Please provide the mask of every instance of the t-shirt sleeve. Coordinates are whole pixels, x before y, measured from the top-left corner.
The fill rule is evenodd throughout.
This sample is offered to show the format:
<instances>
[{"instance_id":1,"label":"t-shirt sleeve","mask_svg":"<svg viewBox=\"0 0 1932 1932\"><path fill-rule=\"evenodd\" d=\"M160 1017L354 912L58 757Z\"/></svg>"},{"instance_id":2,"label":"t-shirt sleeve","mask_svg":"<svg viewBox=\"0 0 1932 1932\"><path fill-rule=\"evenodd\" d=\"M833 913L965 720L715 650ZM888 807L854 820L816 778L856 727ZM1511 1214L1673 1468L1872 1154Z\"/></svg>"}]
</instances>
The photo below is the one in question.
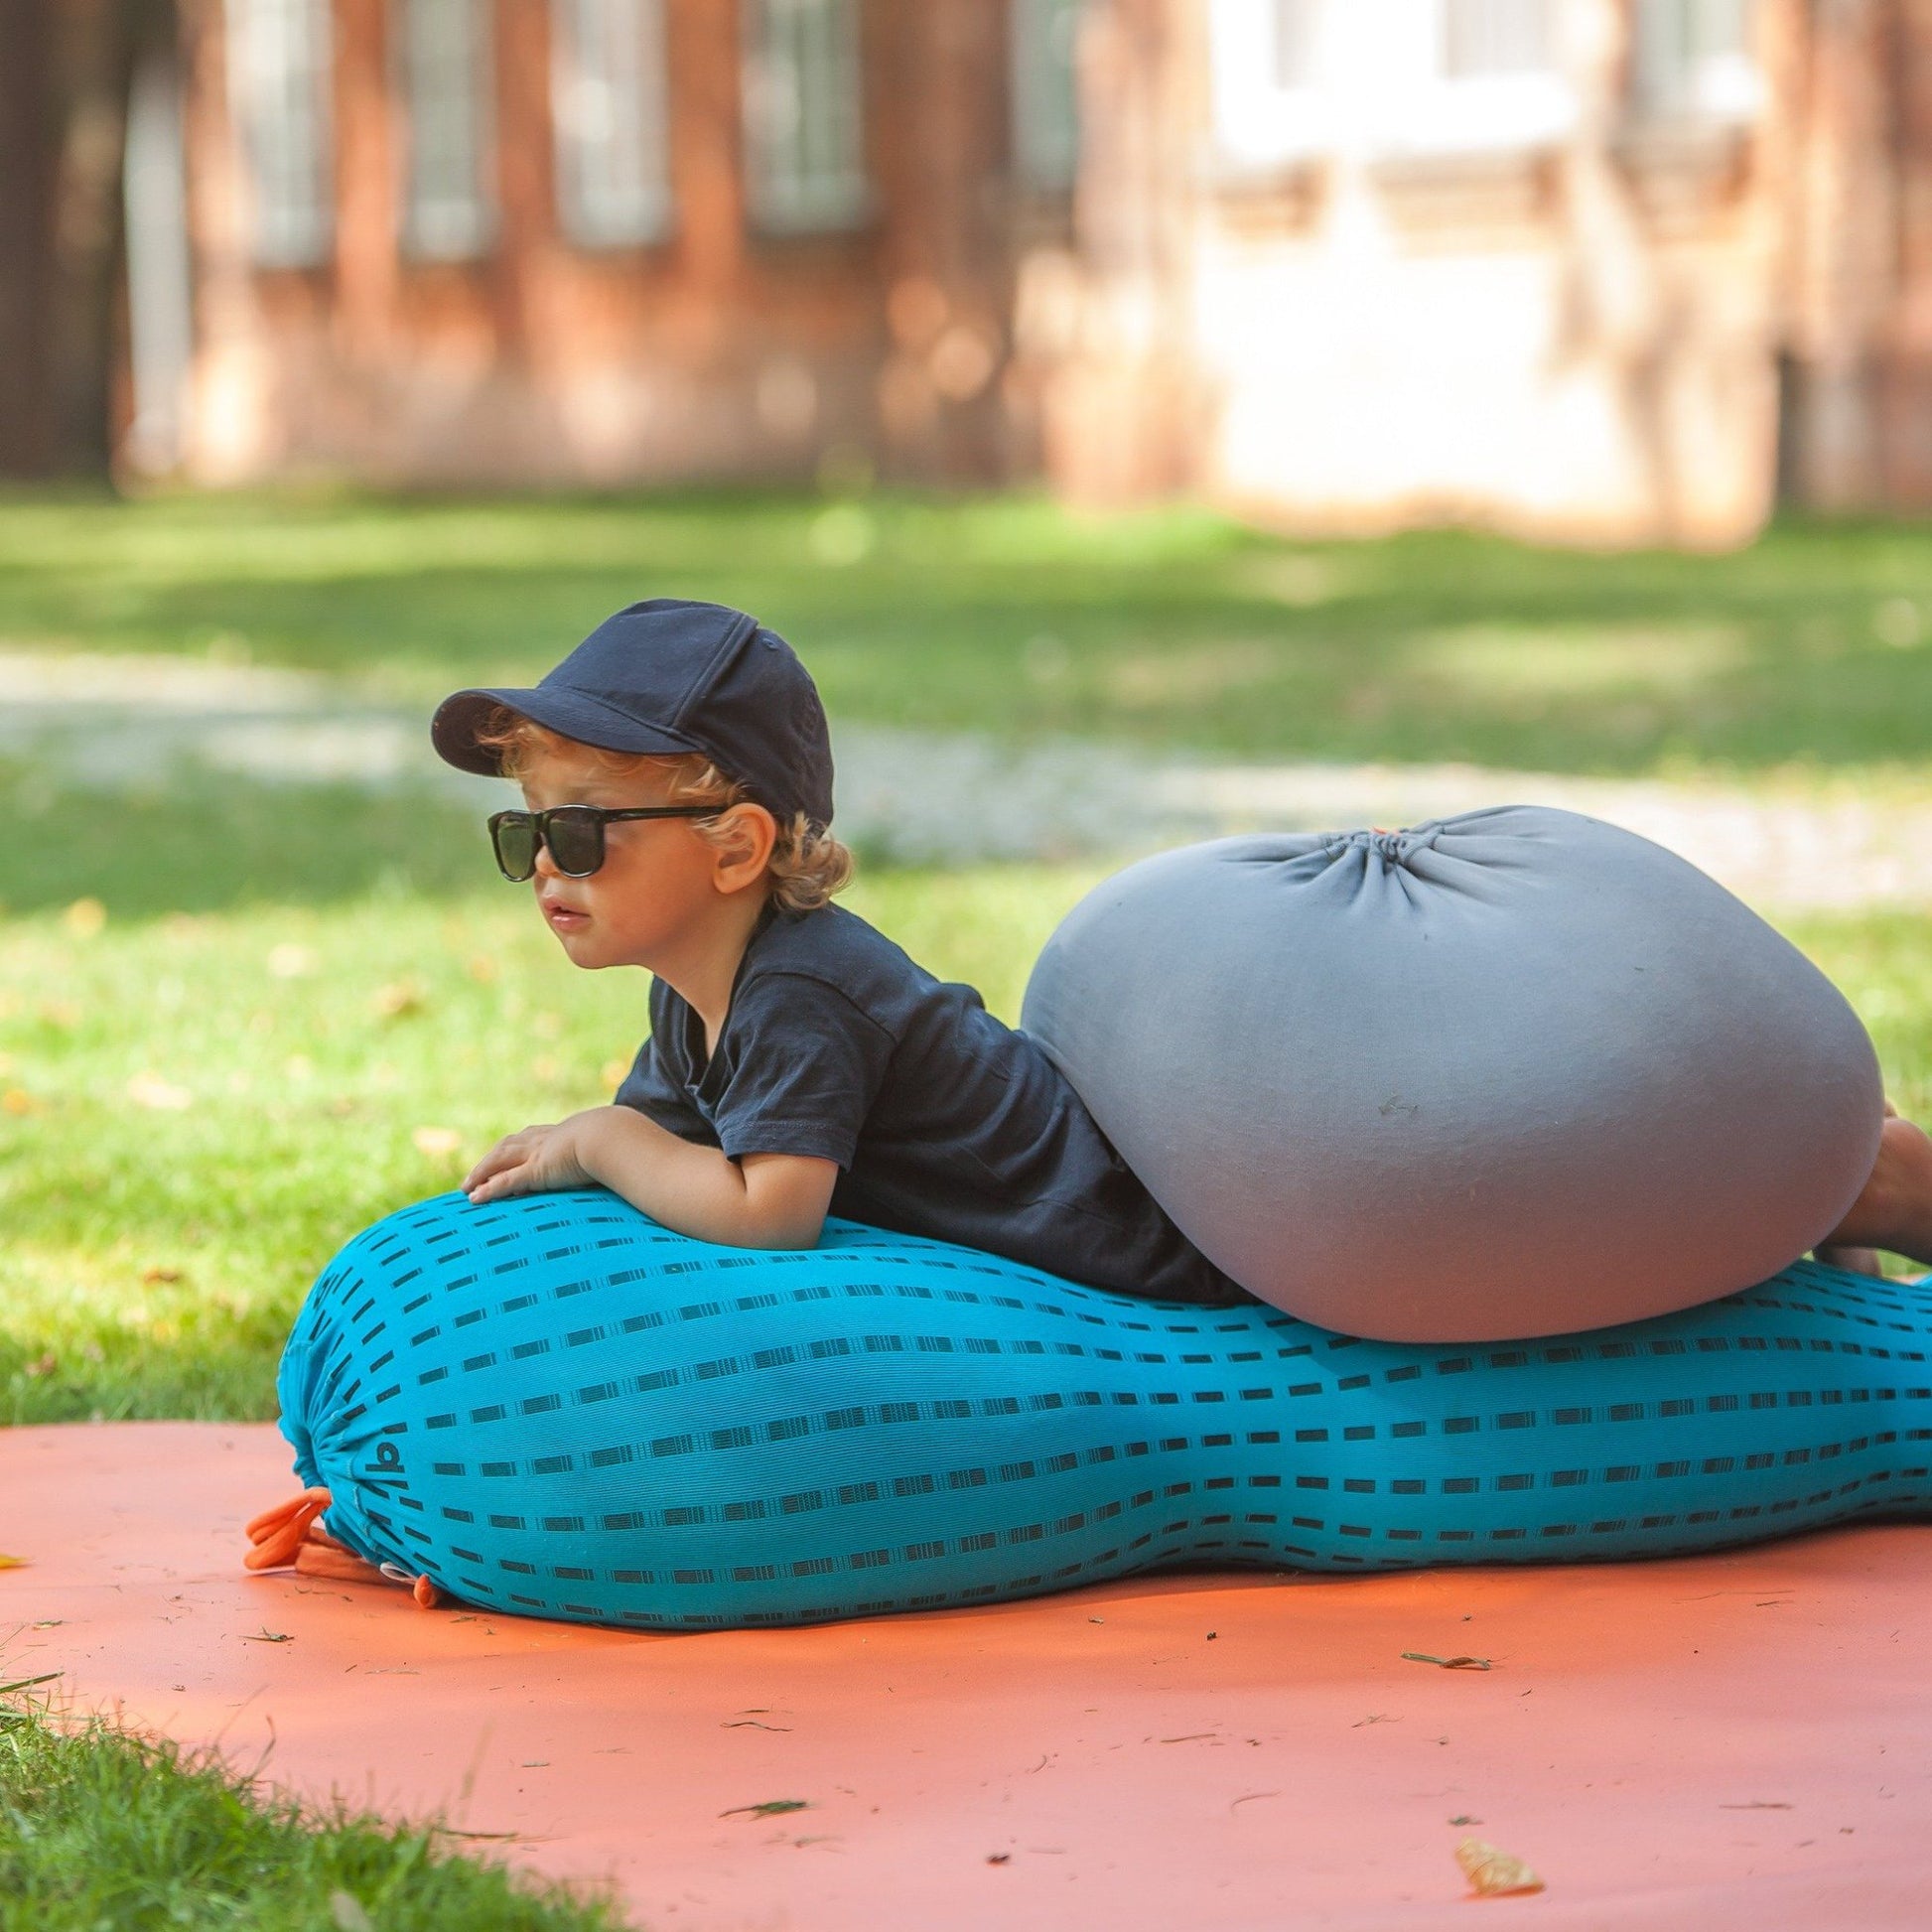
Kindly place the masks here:
<instances>
[{"instance_id":1,"label":"t-shirt sleeve","mask_svg":"<svg viewBox=\"0 0 1932 1932\"><path fill-rule=\"evenodd\" d=\"M711 1126L678 1084L670 1079L652 1042L646 1039L630 1069L615 1095L615 1104L633 1108L681 1139L707 1146L719 1144Z\"/></svg>"},{"instance_id":2,"label":"t-shirt sleeve","mask_svg":"<svg viewBox=\"0 0 1932 1932\"><path fill-rule=\"evenodd\" d=\"M807 975L765 972L744 986L735 1000L730 1024L735 1045L734 1063L713 1111L720 1146L729 1158L753 1154L789 1154L829 1160L849 1169L864 1125L886 1081L895 1043L890 1034L838 989Z\"/></svg>"},{"instance_id":3,"label":"t-shirt sleeve","mask_svg":"<svg viewBox=\"0 0 1932 1932\"><path fill-rule=\"evenodd\" d=\"M633 1108L680 1138L704 1146L718 1146L718 1137L668 1063L664 1049L665 1010L654 989L651 1003L652 1035L643 1042L631 1067L614 1095L614 1104Z\"/></svg>"}]
</instances>

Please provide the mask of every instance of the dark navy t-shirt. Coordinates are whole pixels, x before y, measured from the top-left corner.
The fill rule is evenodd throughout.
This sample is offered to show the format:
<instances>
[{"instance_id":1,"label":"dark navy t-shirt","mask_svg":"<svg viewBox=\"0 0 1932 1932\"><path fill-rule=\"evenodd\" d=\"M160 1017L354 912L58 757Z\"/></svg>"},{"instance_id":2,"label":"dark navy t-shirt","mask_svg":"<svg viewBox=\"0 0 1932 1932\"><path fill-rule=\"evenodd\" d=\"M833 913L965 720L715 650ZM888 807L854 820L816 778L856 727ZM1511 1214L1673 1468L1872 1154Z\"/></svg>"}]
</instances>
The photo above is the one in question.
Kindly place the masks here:
<instances>
[{"instance_id":1,"label":"dark navy t-shirt","mask_svg":"<svg viewBox=\"0 0 1932 1932\"><path fill-rule=\"evenodd\" d=\"M718 1045L707 1058L702 1018L661 979L650 991L651 1034L616 1097L686 1140L720 1148L728 1156L782 1154L829 1159L841 1168L830 1211L855 1221L980 1248L1065 1278L1134 1295L1220 1305L1248 1298L1189 1244L1114 1151L1064 1078L1032 1039L989 1015L973 988L938 981L863 919L835 905L804 914L768 913L745 951Z\"/></svg>"}]
</instances>

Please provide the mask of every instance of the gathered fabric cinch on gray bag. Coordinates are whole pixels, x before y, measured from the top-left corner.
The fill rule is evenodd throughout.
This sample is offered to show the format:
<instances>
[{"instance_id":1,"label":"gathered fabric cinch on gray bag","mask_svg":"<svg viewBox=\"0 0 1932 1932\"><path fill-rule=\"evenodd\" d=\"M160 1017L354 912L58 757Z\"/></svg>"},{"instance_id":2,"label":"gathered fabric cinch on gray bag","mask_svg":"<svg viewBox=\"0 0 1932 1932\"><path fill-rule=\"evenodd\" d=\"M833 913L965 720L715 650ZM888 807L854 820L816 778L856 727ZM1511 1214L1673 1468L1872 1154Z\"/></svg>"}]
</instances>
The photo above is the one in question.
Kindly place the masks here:
<instances>
[{"instance_id":1,"label":"gathered fabric cinch on gray bag","mask_svg":"<svg viewBox=\"0 0 1932 1932\"><path fill-rule=\"evenodd\" d=\"M1041 953L1026 994L1023 1023L1066 1075L1121 1155L1195 1246L1257 1297L1320 1326L1365 1337L1422 1342L1525 1338L1621 1323L1696 1306L1768 1278L1828 1235L1861 1192L1876 1158L1883 1101L1876 1055L1845 998L1797 949L1716 882L1662 847L1598 820L1551 809L1507 805L1398 831L1235 837L1157 856L1106 880L1072 911Z\"/></svg>"}]
</instances>

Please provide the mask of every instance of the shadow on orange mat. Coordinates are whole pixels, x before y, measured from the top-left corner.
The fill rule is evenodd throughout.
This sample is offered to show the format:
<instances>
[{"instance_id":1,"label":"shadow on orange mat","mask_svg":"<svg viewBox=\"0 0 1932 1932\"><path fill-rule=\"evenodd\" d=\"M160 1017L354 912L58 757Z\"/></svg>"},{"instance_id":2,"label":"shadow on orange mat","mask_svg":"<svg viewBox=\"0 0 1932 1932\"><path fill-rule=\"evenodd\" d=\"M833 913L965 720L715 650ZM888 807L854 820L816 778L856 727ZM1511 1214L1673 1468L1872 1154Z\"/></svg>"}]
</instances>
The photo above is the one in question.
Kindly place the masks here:
<instances>
[{"instance_id":1,"label":"shadow on orange mat","mask_svg":"<svg viewBox=\"0 0 1932 1932\"><path fill-rule=\"evenodd\" d=\"M420 1615L397 1587L320 1535L314 1492L253 1521L257 1561L294 1567L241 1576L231 1553L254 1499L287 1476L287 1449L271 1429L159 1424L0 1431L0 1544L30 1564L0 1576L1 1661L18 1676L59 1670L77 1701L229 1752L299 1794L445 1818L487 1850L551 1874L615 1882L639 1925L742 1932L1106 1926L1112 1932L1466 1926L1471 1911L1572 1928L1922 1928L1932 1896L1932 1678L1921 1633L1932 1587L1932 1530L1869 1526L1713 1556L1640 1565L1416 1573L1346 1579L1194 1574L1143 1579L1030 1602L795 1630L663 1635L516 1620L452 1604ZM1455 1855L1467 1839L1527 1862L1548 1888L1478 1900Z\"/></svg>"}]
</instances>

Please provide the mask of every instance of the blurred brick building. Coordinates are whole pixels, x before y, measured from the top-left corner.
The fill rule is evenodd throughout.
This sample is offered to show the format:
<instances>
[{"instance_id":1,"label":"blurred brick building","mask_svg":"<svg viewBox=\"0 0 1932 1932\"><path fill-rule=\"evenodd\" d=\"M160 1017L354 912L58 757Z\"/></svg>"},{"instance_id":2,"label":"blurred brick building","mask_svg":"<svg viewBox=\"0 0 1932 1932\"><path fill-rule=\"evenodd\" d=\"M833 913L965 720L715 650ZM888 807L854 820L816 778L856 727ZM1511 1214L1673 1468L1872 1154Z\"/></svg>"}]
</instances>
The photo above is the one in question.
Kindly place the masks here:
<instances>
[{"instance_id":1,"label":"blurred brick building","mask_svg":"<svg viewBox=\"0 0 1932 1932\"><path fill-rule=\"evenodd\" d=\"M1062 0L186 0L183 102L190 324L173 314L164 219L146 265L135 247L136 458L218 479L304 471L409 481L587 482L806 474L827 458L921 477L989 481L1035 467L1023 373L1011 367L1008 326L1020 253L1066 236L1071 158L1071 7ZM158 113L151 134L137 117L130 143L130 188L180 141ZM148 382L141 383L142 312L153 318Z\"/></svg>"},{"instance_id":2,"label":"blurred brick building","mask_svg":"<svg viewBox=\"0 0 1932 1932\"><path fill-rule=\"evenodd\" d=\"M1298 526L1362 528L1454 515L1583 540L1729 541L1755 529L1780 495L1835 506L1924 504L1932 482L1932 0L187 0L181 69L143 76L129 133L134 461L215 481L318 472L387 481L596 483L859 472L959 483L1045 476L1072 495L1111 501L1181 488Z\"/></svg>"},{"instance_id":3,"label":"blurred brick building","mask_svg":"<svg viewBox=\"0 0 1932 1932\"><path fill-rule=\"evenodd\" d=\"M1932 503L1932 8L1922 0L1112 0L1093 18L1078 229L1083 288L1080 336L1056 385L1052 463L1063 483L1100 495L1180 483L1300 527L1365 527L1466 515L1583 541L1730 541L1751 533L1780 498L1836 508Z\"/></svg>"}]
</instances>

